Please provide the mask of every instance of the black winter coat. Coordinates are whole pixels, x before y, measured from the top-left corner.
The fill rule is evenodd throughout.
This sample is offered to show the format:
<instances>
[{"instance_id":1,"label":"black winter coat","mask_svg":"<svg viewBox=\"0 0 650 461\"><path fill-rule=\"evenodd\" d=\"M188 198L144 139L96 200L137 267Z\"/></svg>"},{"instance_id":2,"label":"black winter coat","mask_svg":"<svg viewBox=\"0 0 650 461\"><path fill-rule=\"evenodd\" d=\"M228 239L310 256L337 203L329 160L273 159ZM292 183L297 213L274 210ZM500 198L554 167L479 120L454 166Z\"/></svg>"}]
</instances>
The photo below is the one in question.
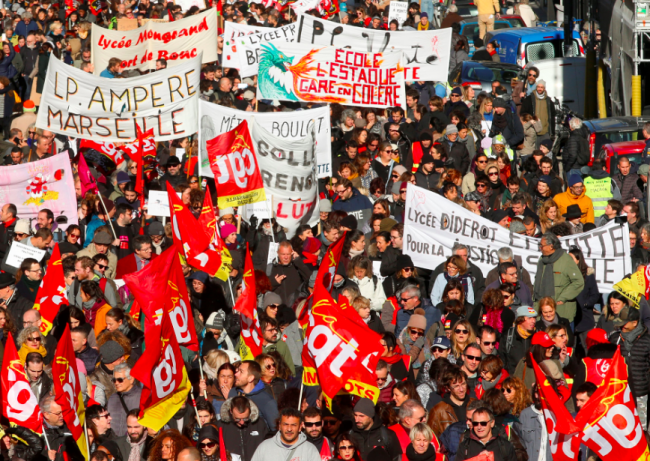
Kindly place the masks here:
<instances>
[{"instance_id":1,"label":"black winter coat","mask_svg":"<svg viewBox=\"0 0 650 461\"><path fill-rule=\"evenodd\" d=\"M576 298L577 306L576 318L574 319L575 331L578 333L589 331L595 327L595 323L593 309L594 305L601 301L601 296L593 269L590 269L587 276L584 278L585 282L583 290Z\"/></svg>"},{"instance_id":2,"label":"black winter coat","mask_svg":"<svg viewBox=\"0 0 650 461\"><path fill-rule=\"evenodd\" d=\"M312 272L299 258L295 258L287 265L283 265L276 261L268 265L266 272L270 280L273 292L279 295L286 306L292 306L296 296L296 292L302 283L309 280ZM286 275L286 277L279 285L275 277L278 275Z\"/></svg>"},{"instance_id":3,"label":"black winter coat","mask_svg":"<svg viewBox=\"0 0 650 461\"><path fill-rule=\"evenodd\" d=\"M44 434L47 438L50 448L57 453L54 461L64 461L63 453L66 453L68 461L85 461L85 457L80 451L70 431L65 424L60 427L51 427L44 425L45 432ZM44 442L41 452L43 459L49 460L48 453L48 446Z\"/></svg>"},{"instance_id":4,"label":"black winter coat","mask_svg":"<svg viewBox=\"0 0 650 461\"><path fill-rule=\"evenodd\" d=\"M516 461L517 459L515 450L512 444L503 436L497 435L499 431L495 428L493 431L493 436L488 443L484 445L472 432L470 436L461 441L456 454L455 461L462 461L476 457L484 451L493 452L494 457L494 461Z\"/></svg>"},{"instance_id":5,"label":"black winter coat","mask_svg":"<svg viewBox=\"0 0 650 461\"><path fill-rule=\"evenodd\" d=\"M532 335L526 339L522 338L517 330L516 326L513 326L514 334L511 346L508 350L507 345L507 339L509 331L507 331L502 335L502 339L499 343L498 354L501 358L508 373L512 376L514 375L516 368L519 362L525 355L531 345Z\"/></svg>"},{"instance_id":6,"label":"black winter coat","mask_svg":"<svg viewBox=\"0 0 650 461\"><path fill-rule=\"evenodd\" d=\"M524 132L522 124L519 117L507 108L503 116L505 117L507 124L505 128L501 129L497 128L493 120L492 128L490 132L490 137L494 137L498 134L502 134L505 138L509 146L513 149L518 145L522 143L524 139ZM498 117L495 113L495 118Z\"/></svg>"},{"instance_id":7,"label":"black winter coat","mask_svg":"<svg viewBox=\"0 0 650 461\"><path fill-rule=\"evenodd\" d=\"M226 448L229 452L239 455L242 461L251 461L253 455L257 448L266 438L269 433L269 428L260 414L258 407L254 402L250 402L251 411L248 423L243 427L238 426L232 419L230 412L232 399L228 399L222 404L220 412L221 419L217 424L223 431L223 436Z\"/></svg>"},{"instance_id":8,"label":"black winter coat","mask_svg":"<svg viewBox=\"0 0 650 461\"><path fill-rule=\"evenodd\" d=\"M378 415L375 415L373 423L369 430L364 430L360 429L355 425L349 435L356 443L359 448L361 459L368 460L368 455L373 448L378 447L383 447L389 454L392 461L397 461L401 458L402 450L399 442L395 433L382 425L381 420Z\"/></svg>"},{"instance_id":9,"label":"black winter coat","mask_svg":"<svg viewBox=\"0 0 650 461\"><path fill-rule=\"evenodd\" d=\"M564 171L568 174L571 169L579 169L587 164L589 157L588 131L584 127L571 131L570 135L562 151L562 158Z\"/></svg>"},{"instance_id":10,"label":"black winter coat","mask_svg":"<svg viewBox=\"0 0 650 461\"><path fill-rule=\"evenodd\" d=\"M629 381L632 393L632 395L636 398L650 394L650 335L647 328L644 326L642 331L633 342L633 346L629 352L623 344L624 340L617 331L610 340L612 343L621 345L621 353L628 367Z\"/></svg>"},{"instance_id":11,"label":"black winter coat","mask_svg":"<svg viewBox=\"0 0 650 461\"><path fill-rule=\"evenodd\" d=\"M28 461L32 460L43 451L45 443L43 439L31 430L21 426L14 426L6 429L5 432L8 435L15 435L20 440L24 441L25 443L20 442L14 445L14 459L16 458Z\"/></svg>"}]
</instances>

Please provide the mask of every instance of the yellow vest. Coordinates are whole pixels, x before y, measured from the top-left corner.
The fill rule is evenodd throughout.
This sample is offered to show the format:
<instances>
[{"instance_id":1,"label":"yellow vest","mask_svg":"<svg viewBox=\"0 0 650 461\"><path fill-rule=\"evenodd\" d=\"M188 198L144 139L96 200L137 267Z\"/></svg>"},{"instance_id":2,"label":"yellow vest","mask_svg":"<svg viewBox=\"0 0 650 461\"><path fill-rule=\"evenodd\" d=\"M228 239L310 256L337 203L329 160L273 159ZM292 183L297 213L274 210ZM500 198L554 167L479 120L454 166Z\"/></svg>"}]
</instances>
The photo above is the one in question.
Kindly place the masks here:
<instances>
[{"instance_id":1,"label":"yellow vest","mask_svg":"<svg viewBox=\"0 0 650 461\"><path fill-rule=\"evenodd\" d=\"M514 157L514 152L511 148L507 147L506 146L505 150L511 162L513 161ZM491 147L489 148L484 150L484 154L489 158L496 159L496 155L492 156L492 151Z\"/></svg>"},{"instance_id":2,"label":"yellow vest","mask_svg":"<svg viewBox=\"0 0 650 461\"><path fill-rule=\"evenodd\" d=\"M600 179L596 179L592 177L588 177L584 179L585 195L591 199L593 203L594 213L595 218L599 217L603 215L608 201L612 199L613 195L611 191L611 185L612 179L608 177Z\"/></svg>"}]
</instances>

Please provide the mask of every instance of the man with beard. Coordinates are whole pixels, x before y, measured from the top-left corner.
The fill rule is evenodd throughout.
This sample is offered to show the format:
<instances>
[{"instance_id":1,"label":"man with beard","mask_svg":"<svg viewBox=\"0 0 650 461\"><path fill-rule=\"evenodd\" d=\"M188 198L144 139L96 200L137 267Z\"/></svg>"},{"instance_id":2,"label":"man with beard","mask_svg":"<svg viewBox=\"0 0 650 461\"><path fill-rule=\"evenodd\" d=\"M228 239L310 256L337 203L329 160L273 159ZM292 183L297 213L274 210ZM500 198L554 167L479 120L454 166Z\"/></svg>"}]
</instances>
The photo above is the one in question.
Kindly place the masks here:
<instances>
[{"instance_id":1,"label":"man with beard","mask_svg":"<svg viewBox=\"0 0 650 461\"><path fill-rule=\"evenodd\" d=\"M367 398L362 398L356 404L354 408L354 414L355 424L349 435L357 444L362 459L368 459L368 454L375 448L380 447L385 449L390 456L391 461L401 458L402 450L399 441L394 432L389 430L382 424L382 420L376 412L373 402Z\"/></svg>"},{"instance_id":2,"label":"man with beard","mask_svg":"<svg viewBox=\"0 0 650 461\"><path fill-rule=\"evenodd\" d=\"M264 440L269 431L267 426L260 414L258 407L249 399L243 396L237 396L224 402L221 408L220 414L221 418L217 425L223 431L225 447L230 453L240 456L242 461L250 461L257 448Z\"/></svg>"},{"instance_id":3,"label":"man with beard","mask_svg":"<svg viewBox=\"0 0 650 461\"><path fill-rule=\"evenodd\" d=\"M464 371L457 367L453 367L447 370L443 377L442 382L445 389L445 395L442 401L435 405L430 412L430 419L432 422L432 429L438 438L447 427L456 422L461 421L465 418L467 405L471 401L468 385L467 377Z\"/></svg>"},{"instance_id":4,"label":"man with beard","mask_svg":"<svg viewBox=\"0 0 650 461\"><path fill-rule=\"evenodd\" d=\"M553 102L546 92L546 82L541 79L536 81L535 90L522 100L521 111L522 114L530 114L536 116L540 121L542 126L541 130L537 132L537 148L542 141L553 138L554 134L555 114L555 108Z\"/></svg>"},{"instance_id":5,"label":"man with beard","mask_svg":"<svg viewBox=\"0 0 650 461\"><path fill-rule=\"evenodd\" d=\"M256 404L264 420L272 431L276 431L276 423L278 416L278 410L276 401L273 398L265 389L265 385L261 380L261 368L259 364L252 360L245 360L239 366L235 374L235 386L239 394L248 398Z\"/></svg>"},{"instance_id":6,"label":"man with beard","mask_svg":"<svg viewBox=\"0 0 650 461\"><path fill-rule=\"evenodd\" d=\"M122 460L137 461L142 461L145 459L143 455L145 450L146 443L148 438L144 428L138 421L139 409L136 408L129 411L127 415L127 433L123 436L118 438L116 442L122 456ZM131 457L131 451L137 450L139 458Z\"/></svg>"},{"instance_id":7,"label":"man with beard","mask_svg":"<svg viewBox=\"0 0 650 461\"><path fill-rule=\"evenodd\" d=\"M115 215L116 217L113 227L115 233L117 237L113 242L115 249L118 261L133 253L132 240L137 234L137 233L132 224L133 215L133 211L132 207L126 204L121 204L117 206Z\"/></svg>"},{"instance_id":8,"label":"man with beard","mask_svg":"<svg viewBox=\"0 0 650 461\"><path fill-rule=\"evenodd\" d=\"M299 410L289 407L283 409L278 420L278 432L274 437L263 442L258 448L253 456L252 461L273 461L289 459L297 459L301 461L320 461L321 457L314 445L308 442L306 435L301 432L302 416Z\"/></svg>"},{"instance_id":9,"label":"man with beard","mask_svg":"<svg viewBox=\"0 0 650 461\"><path fill-rule=\"evenodd\" d=\"M307 437L307 440L315 446L320 453L321 461L328 461L334 457L334 445L332 441L323 435L323 418L320 410L314 407L309 407L303 412L304 422L304 431Z\"/></svg>"},{"instance_id":10,"label":"man with beard","mask_svg":"<svg viewBox=\"0 0 650 461\"><path fill-rule=\"evenodd\" d=\"M295 368L289 348L284 341L280 341L280 332L279 325L277 320L268 316L265 313L260 320L260 327L262 332L263 346L263 352L267 354L271 352L278 352L284 360L294 376L295 376Z\"/></svg>"}]
</instances>

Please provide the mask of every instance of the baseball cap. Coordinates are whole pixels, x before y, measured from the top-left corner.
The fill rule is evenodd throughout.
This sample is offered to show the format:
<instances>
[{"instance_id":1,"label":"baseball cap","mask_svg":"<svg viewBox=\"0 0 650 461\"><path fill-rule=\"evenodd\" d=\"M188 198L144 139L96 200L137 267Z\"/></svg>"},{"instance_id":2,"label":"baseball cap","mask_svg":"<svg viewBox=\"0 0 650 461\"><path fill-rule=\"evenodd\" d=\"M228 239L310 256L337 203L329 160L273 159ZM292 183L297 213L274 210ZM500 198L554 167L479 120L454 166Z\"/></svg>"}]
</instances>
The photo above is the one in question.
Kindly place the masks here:
<instances>
[{"instance_id":1,"label":"baseball cap","mask_svg":"<svg viewBox=\"0 0 650 461\"><path fill-rule=\"evenodd\" d=\"M554 341L550 337L547 332L539 331L533 335L531 343L533 345L540 345L547 348L555 345Z\"/></svg>"},{"instance_id":2,"label":"baseball cap","mask_svg":"<svg viewBox=\"0 0 650 461\"><path fill-rule=\"evenodd\" d=\"M604 329L600 328L594 328L588 332L586 338L586 342L587 348L591 348L593 346L597 344L605 344L609 343L607 333Z\"/></svg>"},{"instance_id":3,"label":"baseball cap","mask_svg":"<svg viewBox=\"0 0 650 461\"><path fill-rule=\"evenodd\" d=\"M537 317L538 314L534 308L529 306L521 306L517 309L516 313L516 317Z\"/></svg>"},{"instance_id":4,"label":"baseball cap","mask_svg":"<svg viewBox=\"0 0 650 461\"><path fill-rule=\"evenodd\" d=\"M432 350L435 347L437 347L445 350L450 348L451 346L450 340L445 336L436 337L431 347Z\"/></svg>"},{"instance_id":5,"label":"baseball cap","mask_svg":"<svg viewBox=\"0 0 650 461\"><path fill-rule=\"evenodd\" d=\"M623 327L626 323L634 321L640 321L640 316L639 311L637 308L629 306L625 306L620 312L618 317L613 319L613 323L615 328L619 328Z\"/></svg>"}]
</instances>

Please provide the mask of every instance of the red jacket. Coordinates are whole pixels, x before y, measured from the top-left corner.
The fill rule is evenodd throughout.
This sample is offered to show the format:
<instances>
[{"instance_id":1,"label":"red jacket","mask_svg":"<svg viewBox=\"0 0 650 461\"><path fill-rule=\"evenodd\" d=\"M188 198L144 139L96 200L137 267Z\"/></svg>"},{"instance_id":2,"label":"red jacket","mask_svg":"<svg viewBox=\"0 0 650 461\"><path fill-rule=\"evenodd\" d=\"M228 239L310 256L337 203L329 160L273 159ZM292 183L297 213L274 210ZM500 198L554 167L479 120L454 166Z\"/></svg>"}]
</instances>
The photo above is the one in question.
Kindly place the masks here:
<instances>
[{"instance_id":1,"label":"red jacket","mask_svg":"<svg viewBox=\"0 0 650 461\"><path fill-rule=\"evenodd\" d=\"M122 279L126 275L138 271L136 259L136 255L133 253L119 260L118 260L115 279ZM153 261L158 255L154 253L152 253L151 261Z\"/></svg>"}]
</instances>

